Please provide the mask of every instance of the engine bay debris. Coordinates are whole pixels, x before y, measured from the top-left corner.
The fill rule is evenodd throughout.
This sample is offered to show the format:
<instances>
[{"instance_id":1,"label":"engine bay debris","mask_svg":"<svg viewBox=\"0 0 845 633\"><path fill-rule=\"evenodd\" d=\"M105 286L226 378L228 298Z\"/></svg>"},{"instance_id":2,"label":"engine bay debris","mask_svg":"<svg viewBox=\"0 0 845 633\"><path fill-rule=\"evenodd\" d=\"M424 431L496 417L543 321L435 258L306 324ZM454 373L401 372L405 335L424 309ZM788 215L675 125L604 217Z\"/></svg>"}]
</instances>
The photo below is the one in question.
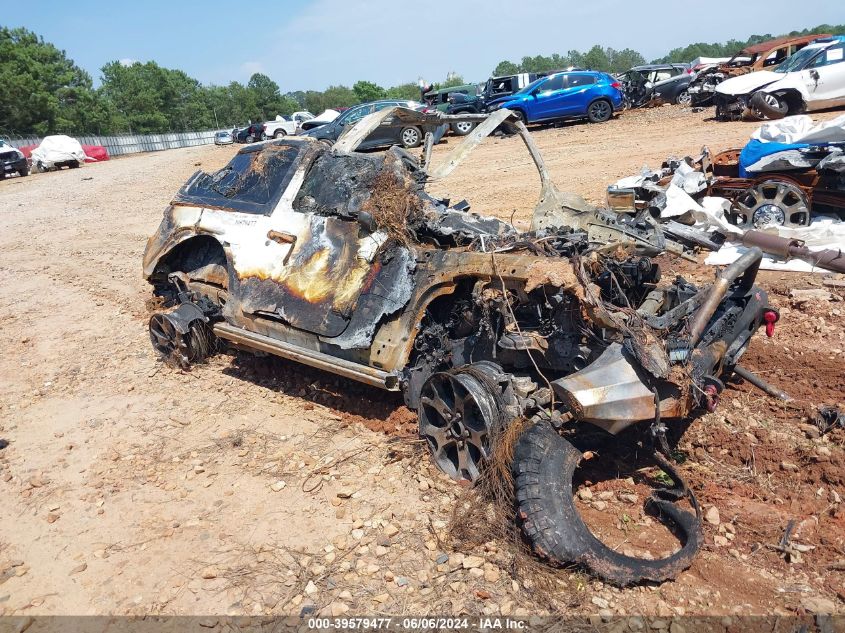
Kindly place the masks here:
<instances>
[{"instance_id":1,"label":"engine bay debris","mask_svg":"<svg viewBox=\"0 0 845 633\"><path fill-rule=\"evenodd\" d=\"M668 430L696 412L716 410L724 385L758 328L773 321L765 292L754 284L762 253L755 247L724 269L711 286L699 287L679 276L665 280L653 256L664 253L687 256L700 245L698 237L665 231L646 207L625 212L596 207L555 187L528 129L505 109L488 116L423 113L397 108L373 113L345 132L333 146L314 140L287 139L249 145L217 174L195 173L175 197L144 253L144 275L167 308L150 319L150 336L155 350L184 367L227 343L239 349L269 353L388 390L399 391L419 417L419 431L436 465L456 481L478 481L502 432L517 420L528 421L517 445L513 465L519 522L537 554L557 563L577 562L617 585L669 579L688 566L701 541L700 509L669 458ZM667 558L652 560L618 555L591 535L572 504L572 477L593 436L609 442L633 442L658 463L673 485L656 490L649 506L683 534L681 549ZM540 194L528 232L474 210L467 201L454 202L429 195L426 187L458 167L485 136L507 125L522 139L540 175ZM425 142L423 162L397 147L377 155L355 152L357 145L390 116L404 124L449 124L466 119L479 124L437 167L430 164L431 139ZM676 505L685 499L693 513Z\"/></svg>"}]
</instances>

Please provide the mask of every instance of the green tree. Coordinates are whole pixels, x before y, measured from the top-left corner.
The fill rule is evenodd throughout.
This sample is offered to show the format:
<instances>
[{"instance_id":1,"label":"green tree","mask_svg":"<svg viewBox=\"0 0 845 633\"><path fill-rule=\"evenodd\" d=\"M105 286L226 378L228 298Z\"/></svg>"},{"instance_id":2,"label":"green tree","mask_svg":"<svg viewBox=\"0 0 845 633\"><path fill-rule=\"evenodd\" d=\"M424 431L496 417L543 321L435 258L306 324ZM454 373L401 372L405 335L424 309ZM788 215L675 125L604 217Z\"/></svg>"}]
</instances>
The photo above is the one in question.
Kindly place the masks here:
<instances>
[{"instance_id":1,"label":"green tree","mask_svg":"<svg viewBox=\"0 0 845 633\"><path fill-rule=\"evenodd\" d=\"M726 42L707 43L699 42L673 49L666 55L654 61L660 63L678 62L683 63L689 62L700 56L709 57L731 57L745 47L779 37L771 34L751 35L746 41L730 40ZM845 32L845 24L833 25L823 24L814 27L788 33L783 35L798 36L816 34L840 34Z\"/></svg>"},{"instance_id":2,"label":"green tree","mask_svg":"<svg viewBox=\"0 0 845 633\"><path fill-rule=\"evenodd\" d=\"M435 89L439 89L452 87L466 84L467 83L462 76L456 73L449 73L446 78L445 81L437 84L435 84Z\"/></svg>"},{"instance_id":3,"label":"green tree","mask_svg":"<svg viewBox=\"0 0 845 633\"><path fill-rule=\"evenodd\" d=\"M305 109L316 115L318 115L327 109L323 93L318 91L310 90L304 93L303 101Z\"/></svg>"},{"instance_id":4,"label":"green tree","mask_svg":"<svg viewBox=\"0 0 845 633\"><path fill-rule=\"evenodd\" d=\"M330 86L322 93L324 108L330 108L349 107L358 103L359 101L355 93L350 88L340 85L335 86Z\"/></svg>"},{"instance_id":5,"label":"green tree","mask_svg":"<svg viewBox=\"0 0 845 633\"><path fill-rule=\"evenodd\" d=\"M355 83L352 89L359 102L368 102L386 98L386 92L384 88L372 82L360 80Z\"/></svg>"},{"instance_id":6,"label":"green tree","mask_svg":"<svg viewBox=\"0 0 845 633\"><path fill-rule=\"evenodd\" d=\"M615 73L622 73L635 66L645 64L645 59L640 53L632 49L628 48L618 51L609 47L606 52L609 59L610 68L610 72Z\"/></svg>"},{"instance_id":7,"label":"green tree","mask_svg":"<svg viewBox=\"0 0 845 633\"><path fill-rule=\"evenodd\" d=\"M283 100L278 85L266 75L261 73L254 73L250 78L247 85L247 89L253 93L254 102L256 107L260 113L260 119L265 120L269 120L279 114L289 114L294 111L290 106L290 102Z\"/></svg>"},{"instance_id":8,"label":"green tree","mask_svg":"<svg viewBox=\"0 0 845 633\"><path fill-rule=\"evenodd\" d=\"M282 98L288 99L296 103L298 110L306 107L305 100L305 91L292 91L284 94Z\"/></svg>"},{"instance_id":9,"label":"green tree","mask_svg":"<svg viewBox=\"0 0 845 633\"><path fill-rule=\"evenodd\" d=\"M583 55L582 66L588 69L597 71L610 72L610 61L607 52L600 45L596 45Z\"/></svg>"},{"instance_id":10,"label":"green tree","mask_svg":"<svg viewBox=\"0 0 845 633\"><path fill-rule=\"evenodd\" d=\"M492 74L493 77L512 75L521 72L520 66L508 60L503 60L493 69Z\"/></svg>"},{"instance_id":11,"label":"green tree","mask_svg":"<svg viewBox=\"0 0 845 633\"><path fill-rule=\"evenodd\" d=\"M385 98L409 100L420 100L420 89L417 83L413 82L409 82L388 88L385 94Z\"/></svg>"},{"instance_id":12,"label":"green tree","mask_svg":"<svg viewBox=\"0 0 845 633\"><path fill-rule=\"evenodd\" d=\"M45 134L59 131L73 133L82 131L79 117L84 107L94 107L91 76L67 58L66 54L34 33L23 28L11 29L0 27L0 126L3 132L10 134Z\"/></svg>"}]
</instances>

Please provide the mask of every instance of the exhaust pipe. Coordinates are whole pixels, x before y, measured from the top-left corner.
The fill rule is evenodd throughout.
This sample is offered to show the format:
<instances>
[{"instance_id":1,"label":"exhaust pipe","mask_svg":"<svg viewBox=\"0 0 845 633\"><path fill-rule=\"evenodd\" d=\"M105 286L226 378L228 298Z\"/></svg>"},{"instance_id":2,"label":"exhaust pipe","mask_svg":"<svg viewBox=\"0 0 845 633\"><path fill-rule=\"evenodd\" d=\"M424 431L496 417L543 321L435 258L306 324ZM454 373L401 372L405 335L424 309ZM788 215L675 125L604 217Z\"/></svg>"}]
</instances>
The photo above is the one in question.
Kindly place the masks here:
<instances>
[{"instance_id":1,"label":"exhaust pipe","mask_svg":"<svg viewBox=\"0 0 845 633\"><path fill-rule=\"evenodd\" d=\"M745 291L749 290L753 284L762 258L762 251L754 246L733 263L724 269L713 285L706 299L695 315L690 327L689 349L695 348L710 319L715 312L733 282L742 275L742 284L741 289Z\"/></svg>"}]
</instances>

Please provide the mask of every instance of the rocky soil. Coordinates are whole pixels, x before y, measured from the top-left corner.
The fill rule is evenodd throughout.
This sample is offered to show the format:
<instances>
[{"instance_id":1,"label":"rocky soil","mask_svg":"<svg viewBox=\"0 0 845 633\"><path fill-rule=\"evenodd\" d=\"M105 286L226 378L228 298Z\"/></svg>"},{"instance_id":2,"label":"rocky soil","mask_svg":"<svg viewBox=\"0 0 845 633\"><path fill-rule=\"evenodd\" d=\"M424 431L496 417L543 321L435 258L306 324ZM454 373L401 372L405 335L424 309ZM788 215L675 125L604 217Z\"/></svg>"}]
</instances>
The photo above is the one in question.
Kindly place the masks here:
<instances>
[{"instance_id":1,"label":"rocky soil","mask_svg":"<svg viewBox=\"0 0 845 633\"><path fill-rule=\"evenodd\" d=\"M735 615L845 612L845 429L822 434L812 419L818 404L842 405L845 382L845 289L836 276L763 272L759 280L783 315L773 339L757 335L743 363L796 398L783 404L742 383L729 386L717 411L694 420L678 447L686 460L679 466L704 507L706 544L690 568L671 583L618 589L573 569L546 571L523 555L476 497L435 471L416 437L416 417L391 395L276 359L224 353L185 373L157 362L147 337L149 289L140 277L141 253L169 198L194 170L220 168L236 149L210 146L135 156L73 170L0 181L0 437L10 444L0 451L0 614L465 614L521 615L563 613L609 619L616 615L645 615L651 628L668 628L671 615L717 615L728 629ZM742 145L755 126L749 123L714 123L704 114L668 107L625 114L605 125L568 124L535 132L558 187L601 201L606 184L675 155ZM455 200L467 198L474 209L523 222L538 193L538 179L518 138L492 139L440 187ZM577 497L593 530L620 549L660 555L676 546L672 536L644 512L642 477L621 467L618 479L587 476ZM664 271L707 282L713 269L665 259ZM829 290L829 301L791 301L790 289Z\"/></svg>"}]
</instances>

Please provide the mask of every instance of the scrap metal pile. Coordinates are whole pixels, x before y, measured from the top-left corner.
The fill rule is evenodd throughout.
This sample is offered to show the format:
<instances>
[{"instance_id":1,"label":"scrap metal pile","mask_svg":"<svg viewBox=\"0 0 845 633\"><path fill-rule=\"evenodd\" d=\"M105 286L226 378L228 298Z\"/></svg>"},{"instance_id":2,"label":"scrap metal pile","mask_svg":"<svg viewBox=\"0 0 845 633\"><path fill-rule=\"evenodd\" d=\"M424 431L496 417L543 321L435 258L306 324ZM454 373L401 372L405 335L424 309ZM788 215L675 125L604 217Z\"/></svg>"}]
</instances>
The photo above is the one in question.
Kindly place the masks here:
<instances>
[{"instance_id":1,"label":"scrap metal pile","mask_svg":"<svg viewBox=\"0 0 845 633\"><path fill-rule=\"evenodd\" d=\"M698 238L698 244L717 252L726 243L760 247L772 260L786 261L798 258L815 268L845 273L845 255L840 248L845 242L845 225L842 221L845 210L845 116L816 126L808 116L796 116L763 125L744 148L730 149L712 156L706 147L697 157L668 158L658 171L644 168L640 175L622 179L608 189L608 202L616 211L636 214L646 210L659 221L667 235L689 239ZM743 250L730 245L723 247L738 256Z\"/></svg>"},{"instance_id":2,"label":"scrap metal pile","mask_svg":"<svg viewBox=\"0 0 845 633\"><path fill-rule=\"evenodd\" d=\"M765 323L769 336L778 317L754 282L761 259L760 249L752 249L722 271L713 284L699 288L681 277L665 280L652 256L668 252L686 256L699 237L668 236L646 209L620 214L557 190L527 129L505 109L488 116L448 116L395 109L369 115L331 146L314 140L280 140L242 149L227 167L214 174L196 173L176 196L144 255L144 274L169 309L150 318L150 338L157 352L185 367L228 342L241 349L270 353L389 390L401 391L408 406L419 413L419 433L429 447L434 463L454 480L478 481L506 427L518 421L528 421L515 447L512 466L518 520L537 553L553 563L579 563L617 584L669 579L688 566L701 541L701 513L696 500L669 461L669 436L694 412L716 409L725 379L733 373L753 334ZM578 464L595 443L631 443L663 470L673 486L656 489L647 506L684 536L682 548L666 558L654 560L620 555L594 537L576 511L572 492ZM502 221L475 213L466 201L456 203L430 195L426 186L452 172L486 136L503 125L513 125L537 167L542 188L528 233ZM388 118L403 124L423 118L445 124L467 119L480 124L435 168L430 163L432 139L428 138L420 161L396 147L381 155L356 153L357 144ZM677 505L688 499L691 512Z\"/></svg>"}]
</instances>

